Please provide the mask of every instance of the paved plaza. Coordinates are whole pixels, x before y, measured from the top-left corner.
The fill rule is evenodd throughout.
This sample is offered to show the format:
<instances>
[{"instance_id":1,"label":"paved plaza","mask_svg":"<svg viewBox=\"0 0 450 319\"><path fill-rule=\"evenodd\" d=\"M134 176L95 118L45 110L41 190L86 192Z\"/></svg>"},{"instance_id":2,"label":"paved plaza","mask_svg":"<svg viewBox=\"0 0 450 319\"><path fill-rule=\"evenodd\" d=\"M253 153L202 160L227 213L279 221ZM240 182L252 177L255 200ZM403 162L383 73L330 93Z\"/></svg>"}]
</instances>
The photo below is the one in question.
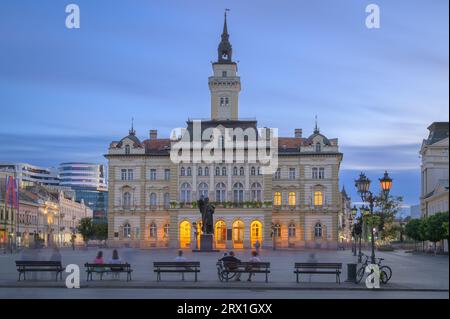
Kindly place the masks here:
<instances>
[{"instance_id":1,"label":"paved plaza","mask_svg":"<svg viewBox=\"0 0 450 319\"><path fill-rule=\"evenodd\" d=\"M347 275L346 263L354 263L356 259L349 250L341 251L314 251L317 262L343 262L343 270L340 285L336 283L334 275L305 275L300 284L296 284L293 269L294 262L307 262L312 251L261 250L260 258L271 263L271 271L268 284L264 282L264 275L256 275L251 283L244 280L240 282L220 282L217 277L216 262L224 252L210 253L196 253L186 250L185 257L189 260L202 262L198 282L194 282L193 274L186 274L186 281L181 281L181 274L162 274L162 282L157 282L152 265L154 261L173 261L178 250L142 250L126 248L119 250L120 257L131 264L133 269L133 281L127 283L123 274L118 280L108 276L102 281L87 282L83 266L85 262L92 262L98 250L93 248L87 250L79 250L61 249L63 265L76 264L80 266L81 274L81 289L77 291L66 289L64 280L56 282L49 274L38 274L36 279L19 282L14 260L33 257L42 260L49 260L53 250L44 249L39 252L23 252L15 255L5 254L0 256L0 298L34 298L38 297L53 298L181 298L341 298L415 298L448 298L449 274L448 256L434 256L408 253L404 251L386 252L377 252L377 257L385 258L384 262L392 268L393 274L391 281L380 292L366 291L364 283L358 284L345 282ZM250 250L238 250L235 255L244 261L250 258ZM106 261L111 257L112 249L102 249Z\"/></svg>"}]
</instances>

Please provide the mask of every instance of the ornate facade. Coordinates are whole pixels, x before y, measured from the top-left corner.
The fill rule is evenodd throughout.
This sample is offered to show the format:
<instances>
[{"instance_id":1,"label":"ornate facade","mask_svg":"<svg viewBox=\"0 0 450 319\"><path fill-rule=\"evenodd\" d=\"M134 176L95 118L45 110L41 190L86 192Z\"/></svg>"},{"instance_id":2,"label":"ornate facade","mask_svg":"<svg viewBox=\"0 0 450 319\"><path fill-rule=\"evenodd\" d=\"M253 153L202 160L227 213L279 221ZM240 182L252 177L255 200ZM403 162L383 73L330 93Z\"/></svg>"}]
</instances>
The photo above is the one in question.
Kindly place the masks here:
<instances>
[{"instance_id":1,"label":"ornate facade","mask_svg":"<svg viewBox=\"0 0 450 319\"><path fill-rule=\"evenodd\" d=\"M108 179L109 201L108 213L109 245L114 246L128 246L144 248L158 247L195 248L198 243L201 217L195 202L201 196L208 197L216 206L214 217L214 240L216 249L234 248L250 248L258 241L262 247L293 248L336 248L338 240L338 218L341 207L341 195L339 189L339 171L342 155L339 151L338 139L329 139L321 133L317 126L309 137L303 138L301 129L296 129L293 137L276 137L278 166L273 173L265 173L262 163L236 159L232 162L221 160L212 163L188 161L174 162L171 157L174 146L186 134L193 132L195 121L188 120L180 136L169 138L158 138L156 130L150 130L149 138L144 140L138 138L133 128L125 138L111 143L105 156L108 160ZM239 94L241 87L240 78L237 73L237 65L232 59L232 51L225 17L224 28L218 50L218 61L212 64L214 74L208 79L211 96L211 118L201 122L201 133L213 127L222 132L227 128L240 129L257 129L257 121L238 118ZM199 147L203 150L209 140L202 139ZM257 135L255 139L263 139L263 135Z\"/></svg>"}]
</instances>

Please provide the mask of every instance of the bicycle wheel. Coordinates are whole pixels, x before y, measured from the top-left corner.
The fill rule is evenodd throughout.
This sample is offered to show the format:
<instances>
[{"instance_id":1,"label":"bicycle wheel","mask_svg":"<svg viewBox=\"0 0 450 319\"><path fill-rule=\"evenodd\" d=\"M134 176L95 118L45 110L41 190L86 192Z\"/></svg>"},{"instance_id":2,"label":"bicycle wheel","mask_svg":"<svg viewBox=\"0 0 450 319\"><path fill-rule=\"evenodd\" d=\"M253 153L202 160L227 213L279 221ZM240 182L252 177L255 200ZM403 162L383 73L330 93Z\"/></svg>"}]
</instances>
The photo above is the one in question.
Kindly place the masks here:
<instances>
[{"instance_id":1,"label":"bicycle wheel","mask_svg":"<svg viewBox=\"0 0 450 319\"><path fill-rule=\"evenodd\" d=\"M388 277L387 273L383 270L381 270L380 273L380 283L385 284L388 282Z\"/></svg>"},{"instance_id":2,"label":"bicycle wheel","mask_svg":"<svg viewBox=\"0 0 450 319\"><path fill-rule=\"evenodd\" d=\"M391 278L392 274L392 269L388 266L382 266L378 269L380 269L380 275L381 273L381 272L385 272L386 276L386 282L383 283L387 283Z\"/></svg>"},{"instance_id":3,"label":"bicycle wheel","mask_svg":"<svg viewBox=\"0 0 450 319\"><path fill-rule=\"evenodd\" d=\"M359 284L363 278L365 273L365 267L364 265L358 270L356 278L356 283L358 283Z\"/></svg>"}]
</instances>

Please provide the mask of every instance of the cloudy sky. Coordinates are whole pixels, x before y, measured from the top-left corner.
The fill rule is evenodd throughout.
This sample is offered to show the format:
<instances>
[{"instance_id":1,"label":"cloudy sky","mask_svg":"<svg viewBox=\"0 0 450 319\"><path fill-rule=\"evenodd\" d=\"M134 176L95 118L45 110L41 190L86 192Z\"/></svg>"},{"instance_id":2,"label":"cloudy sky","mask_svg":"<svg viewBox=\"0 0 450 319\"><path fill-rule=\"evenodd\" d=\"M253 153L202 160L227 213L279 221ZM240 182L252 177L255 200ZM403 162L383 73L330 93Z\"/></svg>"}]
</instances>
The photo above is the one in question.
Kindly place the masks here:
<instances>
[{"instance_id":1,"label":"cloudy sky","mask_svg":"<svg viewBox=\"0 0 450 319\"><path fill-rule=\"evenodd\" d=\"M139 137L146 138L149 129L159 129L159 136L168 136L171 128L183 126L186 118L209 118L210 102L207 78L211 73L210 61L216 59L225 8L229 8L229 31L241 78L240 117L257 117L260 126L278 127L282 136L292 136L295 128L303 128L305 136L311 133L317 114L321 132L330 138L337 137L344 155L340 180L356 202L353 180L362 169L375 181L387 168L395 180L393 193L405 196L406 205L419 203L419 146L427 134L427 126L434 121L448 121L449 78L448 39L448 0L332 0L297 1L181 0L124 1L116 0L72 0L81 8L81 29L69 31L65 26L67 0L1 0L0 8L0 161L15 161L50 166L66 161L84 161L105 162L103 156L110 141L119 139L127 134L132 116ZM381 30L367 29L365 8L370 3L377 3L381 10Z\"/></svg>"}]
</instances>

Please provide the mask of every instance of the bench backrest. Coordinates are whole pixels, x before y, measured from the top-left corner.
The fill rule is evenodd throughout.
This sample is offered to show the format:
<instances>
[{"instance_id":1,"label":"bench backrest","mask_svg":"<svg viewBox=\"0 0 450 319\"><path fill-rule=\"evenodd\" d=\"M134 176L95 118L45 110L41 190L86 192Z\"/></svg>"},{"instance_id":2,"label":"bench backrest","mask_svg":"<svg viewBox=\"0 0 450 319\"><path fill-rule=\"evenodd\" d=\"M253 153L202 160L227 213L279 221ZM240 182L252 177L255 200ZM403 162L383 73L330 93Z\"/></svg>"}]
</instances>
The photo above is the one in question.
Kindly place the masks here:
<instances>
[{"instance_id":1,"label":"bench backrest","mask_svg":"<svg viewBox=\"0 0 450 319\"><path fill-rule=\"evenodd\" d=\"M223 266L226 268L247 268L251 267L260 268L270 268L270 262L239 262L227 261L223 261ZM218 264L220 265L220 261Z\"/></svg>"},{"instance_id":2,"label":"bench backrest","mask_svg":"<svg viewBox=\"0 0 450 319\"><path fill-rule=\"evenodd\" d=\"M15 261L17 267L25 268L28 267L47 267L62 268L62 264L61 261L34 261L23 260L19 261Z\"/></svg>"},{"instance_id":3,"label":"bench backrest","mask_svg":"<svg viewBox=\"0 0 450 319\"><path fill-rule=\"evenodd\" d=\"M127 263L115 264L105 264L89 263L85 263L84 267L93 269L98 268L102 268L119 269L130 269L131 265Z\"/></svg>"},{"instance_id":4,"label":"bench backrest","mask_svg":"<svg viewBox=\"0 0 450 319\"><path fill-rule=\"evenodd\" d=\"M153 264L154 268L166 268L185 267L200 267L200 262L196 261L185 261L183 262L154 262Z\"/></svg>"},{"instance_id":5,"label":"bench backrest","mask_svg":"<svg viewBox=\"0 0 450 319\"><path fill-rule=\"evenodd\" d=\"M295 263L295 268L309 268L336 269L341 269L342 267L342 263Z\"/></svg>"}]
</instances>

